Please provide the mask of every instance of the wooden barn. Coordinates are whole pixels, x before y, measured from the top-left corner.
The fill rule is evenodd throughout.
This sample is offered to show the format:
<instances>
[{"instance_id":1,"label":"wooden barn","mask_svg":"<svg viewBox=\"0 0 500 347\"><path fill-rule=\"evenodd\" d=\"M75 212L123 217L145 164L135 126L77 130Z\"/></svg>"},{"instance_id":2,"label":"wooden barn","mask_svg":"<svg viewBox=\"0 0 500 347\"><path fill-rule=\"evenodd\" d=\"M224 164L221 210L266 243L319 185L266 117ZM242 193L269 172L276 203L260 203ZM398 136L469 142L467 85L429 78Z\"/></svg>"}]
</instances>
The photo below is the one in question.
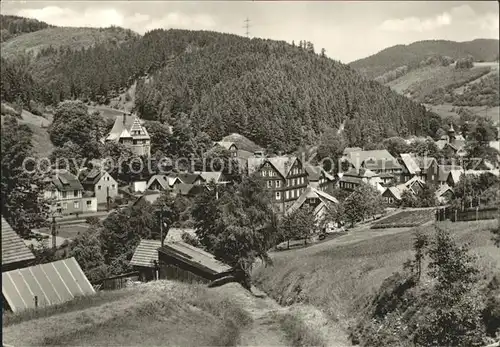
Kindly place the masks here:
<instances>
[{"instance_id":1,"label":"wooden barn","mask_svg":"<svg viewBox=\"0 0 500 347\"><path fill-rule=\"evenodd\" d=\"M228 275L233 271L230 266L219 261L210 253L181 241L167 243L158 249L158 254L160 270L159 279L169 279L190 282L198 282L207 283Z\"/></svg>"},{"instance_id":2,"label":"wooden barn","mask_svg":"<svg viewBox=\"0 0 500 347\"><path fill-rule=\"evenodd\" d=\"M145 282L157 279L158 250L161 246L161 240L155 240L141 239L141 240L134 253L130 263L133 267L135 272L136 270L139 274L139 280Z\"/></svg>"}]
</instances>

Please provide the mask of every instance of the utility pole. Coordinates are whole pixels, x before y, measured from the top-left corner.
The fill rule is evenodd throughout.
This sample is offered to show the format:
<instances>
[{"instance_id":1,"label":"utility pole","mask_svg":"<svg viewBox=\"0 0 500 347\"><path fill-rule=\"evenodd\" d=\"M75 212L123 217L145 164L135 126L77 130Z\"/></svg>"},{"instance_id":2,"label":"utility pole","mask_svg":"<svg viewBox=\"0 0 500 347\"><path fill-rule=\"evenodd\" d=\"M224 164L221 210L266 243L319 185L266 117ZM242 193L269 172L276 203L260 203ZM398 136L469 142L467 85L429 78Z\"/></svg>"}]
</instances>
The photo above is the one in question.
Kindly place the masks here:
<instances>
[{"instance_id":1,"label":"utility pole","mask_svg":"<svg viewBox=\"0 0 500 347\"><path fill-rule=\"evenodd\" d=\"M160 215L160 233L161 243L161 247L165 246L164 245L163 230L163 206L161 206Z\"/></svg>"},{"instance_id":2,"label":"utility pole","mask_svg":"<svg viewBox=\"0 0 500 347\"><path fill-rule=\"evenodd\" d=\"M52 228L51 232L52 238L52 248L55 250L57 246L56 239L56 222L55 215L52 215L52 222L51 226Z\"/></svg>"},{"instance_id":3,"label":"utility pole","mask_svg":"<svg viewBox=\"0 0 500 347\"><path fill-rule=\"evenodd\" d=\"M245 26L243 27L246 29L246 33L245 31L247 37L249 37L249 35L250 31L249 33L250 24L249 26L250 20L249 21L248 16L245 21L243 22L245 22Z\"/></svg>"},{"instance_id":4,"label":"utility pole","mask_svg":"<svg viewBox=\"0 0 500 347\"><path fill-rule=\"evenodd\" d=\"M109 186L107 186L107 196L106 200L107 206L107 210L109 213L110 207L110 201L109 190Z\"/></svg>"}]
</instances>

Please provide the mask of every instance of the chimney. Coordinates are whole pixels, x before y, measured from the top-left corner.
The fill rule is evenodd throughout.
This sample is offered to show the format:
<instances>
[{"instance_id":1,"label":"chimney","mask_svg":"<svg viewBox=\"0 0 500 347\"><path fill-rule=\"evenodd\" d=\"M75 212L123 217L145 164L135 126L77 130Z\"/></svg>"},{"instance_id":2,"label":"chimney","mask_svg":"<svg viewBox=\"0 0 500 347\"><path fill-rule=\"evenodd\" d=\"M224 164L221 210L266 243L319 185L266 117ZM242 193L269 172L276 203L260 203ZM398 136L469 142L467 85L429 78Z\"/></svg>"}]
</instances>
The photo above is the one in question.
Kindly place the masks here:
<instances>
[{"instance_id":1,"label":"chimney","mask_svg":"<svg viewBox=\"0 0 500 347\"><path fill-rule=\"evenodd\" d=\"M126 114L124 111L123 115L122 120L123 118L123 123L125 126L126 120L127 112Z\"/></svg>"}]
</instances>

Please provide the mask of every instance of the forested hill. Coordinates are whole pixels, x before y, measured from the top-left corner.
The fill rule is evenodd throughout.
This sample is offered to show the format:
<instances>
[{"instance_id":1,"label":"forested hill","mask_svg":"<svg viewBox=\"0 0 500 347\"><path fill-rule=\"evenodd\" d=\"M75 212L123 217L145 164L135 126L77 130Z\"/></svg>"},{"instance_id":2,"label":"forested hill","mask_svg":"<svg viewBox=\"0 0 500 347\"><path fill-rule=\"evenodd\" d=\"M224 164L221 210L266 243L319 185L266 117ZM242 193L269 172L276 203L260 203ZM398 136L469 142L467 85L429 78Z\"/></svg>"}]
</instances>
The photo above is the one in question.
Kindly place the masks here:
<instances>
[{"instance_id":1,"label":"forested hill","mask_svg":"<svg viewBox=\"0 0 500 347\"><path fill-rule=\"evenodd\" d=\"M21 34L33 32L51 27L50 25L44 22L34 19L16 16L10 15L0 15L0 42L3 42Z\"/></svg>"},{"instance_id":2,"label":"forested hill","mask_svg":"<svg viewBox=\"0 0 500 347\"><path fill-rule=\"evenodd\" d=\"M407 45L398 45L390 47L368 57L353 62L349 64L350 66L371 79L378 77L388 72L404 66L410 69L418 67L420 63L430 57L436 56L449 57L455 60L472 56L475 61L493 61L498 59L499 51L499 40L495 39L477 39L472 41L460 42L441 40L434 40L420 41Z\"/></svg>"},{"instance_id":3,"label":"forested hill","mask_svg":"<svg viewBox=\"0 0 500 347\"><path fill-rule=\"evenodd\" d=\"M76 98L103 103L138 80L135 96L135 107L140 117L170 122L182 113L187 114L196 129L205 131L215 140L231 133L242 134L262 146L270 146L278 150L290 151L303 142L312 142L328 126L336 127L346 119L345 129L350 145L361 145L395 135L420 134L433 134L440 125L422 107L376 82L366 80L348 66L314 53L310 44L304 48L277 41L245 38L234 35L203 31L171 30L155 30L139 38L132 39L118 46L102 44L76 52L69 51L45 52L48 56L58 55L53 65L40 76L33 75L38 85L35 95L44 102L53 104L68 98Z\"/></svg>"}]
</instances>

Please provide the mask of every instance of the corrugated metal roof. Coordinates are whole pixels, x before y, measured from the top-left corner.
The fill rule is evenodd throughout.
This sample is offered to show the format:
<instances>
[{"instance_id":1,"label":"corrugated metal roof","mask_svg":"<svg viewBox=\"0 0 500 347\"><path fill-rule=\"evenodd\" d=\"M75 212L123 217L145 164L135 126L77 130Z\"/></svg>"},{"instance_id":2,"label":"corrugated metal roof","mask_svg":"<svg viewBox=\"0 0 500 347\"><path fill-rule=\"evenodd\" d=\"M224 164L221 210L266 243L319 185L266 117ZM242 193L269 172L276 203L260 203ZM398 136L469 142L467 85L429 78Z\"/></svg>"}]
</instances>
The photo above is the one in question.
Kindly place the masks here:
<instances>
[{"instance_id":1,"label":"corrugated metal roof","mask_svg":"<svg viewBox=\"0 0 500 347\"><path fill-rule=\"evenodd\" d=\"M74 257L71 258L2 273L2 292L9 305L13 312L18 312L27 309L35 308L35 295L38 300L38 307L49 306L63 303L79 296L95 294L96 293Z\"/></svg>"},{"instance_id":2,"label":"corrugated metal roof","mask_svg":"<svg viewBox=\"0 0 500 347\"><path fill-rule=\"evenodd\" d=\"M17 234L3 217L1 217L2 229L2 235L1 239L2 243L1 250L2 248L2 266L18 262L26 261L35 259L35 257L28 247L24 243L20 236L17 235Z\"/></svg>"},{"instance_id":3,"label":"corrugated metal roof","mask_svg":"<svg viewBox=\"0 0 500 347\"><path fill-rule=\"evenodd\" d=\"M161 242L158 240L150 240L142 239L136 249L130 262L130 265L137 266L147 267L154 268L154 260L158 261L158 250L161 246Z\"/></svg>"},{"instance_id":4,"label":"corrugated metal roof","mask_svg":"<svg viewBox=\"0 0 500 347\"><path fill-rule=\"evenodd\" d=\"M196 247L190 245L184 242L173 242L164 245L164 247L160 248L160 251L172 256L189 264L195 266L211 273L216 274L231 270L230 266L215 259L214 255Z\"/></svg>"}]
</instances>

